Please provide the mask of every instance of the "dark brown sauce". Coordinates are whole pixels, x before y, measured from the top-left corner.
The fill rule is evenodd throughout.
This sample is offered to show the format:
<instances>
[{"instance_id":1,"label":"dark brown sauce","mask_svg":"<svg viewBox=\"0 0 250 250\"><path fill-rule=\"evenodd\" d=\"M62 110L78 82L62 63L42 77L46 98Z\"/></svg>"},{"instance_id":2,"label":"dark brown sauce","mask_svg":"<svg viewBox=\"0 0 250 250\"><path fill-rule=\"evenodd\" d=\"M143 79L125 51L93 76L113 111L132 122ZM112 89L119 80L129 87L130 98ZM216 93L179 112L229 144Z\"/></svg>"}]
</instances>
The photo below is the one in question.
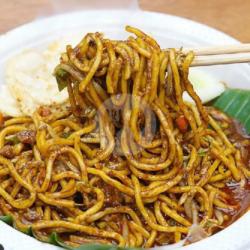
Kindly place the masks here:
<instances>
[{"instance_id":1,"label":"dark brown sauce","mask_svg":"<svg viewBox=\"0 0 250 250\"><path fill-rule=\"evenodd\" d=\"M244 214L246 212L247 212L250 206L250 182L248 179L248 181L244 187L240 187L240 185L238 184L233 183L232 186L229 184L225 187L223 191L224 191L230 195L230 199L226 202L231 205L235 208L226 212L229 216L229 220L225 221L226 222L222 225L225 227L229 226L231 224Z\"/></svg>"},{"instance_id":2,"label":"dark brown sauce","mask_svg":"<svg viewBox=\"0 0 250 250\"><path fill-rule=\"evenodd\" d=\"M229 220L225 221L223 225L225 227L229 226L231 224L235 221L245 213L247 212L250 207L250 179L247 179L245 184L242 188L239 183L231 182L233 183L227 183L226 187L222 190L227 193L230 197L227 201L228 204L233 206L234 208L233 210L225 212L229 215ZM250 169L250 143L248 146L243 144L242 142L248 140L250 141L250 137L246 132L239 122L232 120L232 123L230 128L231 130L231 136L229 136L230 140L239 144L238 147L244 150L243 162L246 168Z\"/></svg>"}]
</instances>

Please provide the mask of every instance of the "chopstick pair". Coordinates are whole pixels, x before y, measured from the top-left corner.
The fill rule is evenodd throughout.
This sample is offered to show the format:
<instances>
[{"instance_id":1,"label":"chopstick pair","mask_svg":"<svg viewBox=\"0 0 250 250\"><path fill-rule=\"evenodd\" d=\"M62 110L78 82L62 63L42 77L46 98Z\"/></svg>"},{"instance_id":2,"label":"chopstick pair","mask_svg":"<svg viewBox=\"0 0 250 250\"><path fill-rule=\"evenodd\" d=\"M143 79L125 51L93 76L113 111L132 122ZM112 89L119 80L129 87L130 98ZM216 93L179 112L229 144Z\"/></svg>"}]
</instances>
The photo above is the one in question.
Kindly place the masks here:
<instances>
[{"instance_id":1,"label":"chopstick pair","mask_svg":"<svg viewBox=\"0 0 250 250\"><path fill-rule=\"evenodd\" d=\"M246 63L250 62L250 42L249 44L245 44L229 45L212 47L196 48L187 48L182 51L187 52L191 50L194 51L195 57L195 58L191 66L205 66L214 65L227 64L242 63Z\"/></svg>"}]
</instances>

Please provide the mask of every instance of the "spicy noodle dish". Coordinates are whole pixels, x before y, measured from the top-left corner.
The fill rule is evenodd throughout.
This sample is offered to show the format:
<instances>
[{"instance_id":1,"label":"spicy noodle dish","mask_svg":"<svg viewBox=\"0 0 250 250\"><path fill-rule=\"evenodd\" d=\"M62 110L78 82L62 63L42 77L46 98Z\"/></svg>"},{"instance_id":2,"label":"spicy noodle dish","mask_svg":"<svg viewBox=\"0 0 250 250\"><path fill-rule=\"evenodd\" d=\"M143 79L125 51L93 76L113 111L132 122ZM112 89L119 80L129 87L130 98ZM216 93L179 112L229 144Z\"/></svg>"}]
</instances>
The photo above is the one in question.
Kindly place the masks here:
<instances>
[{"instance_id":1,"label":"spicy noodle dish","mask_svg":"<svg viewBox=\"0 0 250 250\"><path fill-rule=\"evenodd\" d=\"M189 68L195 56L193 52L186 53L176 49L161 49L155 40L138 29L129 26L125 29L134 35L123 41L106 39L101 33L88 33L74 48L68 45L53 73L62 94L54 93L52 97L63 101L58 103L37 104L33 113L30 99L18 97L16 101L28 103L29 109L9 115L2 111L0 118L0 216L12 216L15 229L25 232L31 229L34 237L47 243L51 234L56 233L65 244L74 247L88 243L112 244L124 247L142 247L147 248L175 243L185 239L184 244L189 244L211 235L228 226L247 210L250 204L250 195L248 179L250 175L250 140L243 128L238 122L208 104L204 105L194 89L189 79ZM188 93L191 101L183 99L183 93ZM37 99L43 90L37 89Z\"/></svg>"}]
</instances>

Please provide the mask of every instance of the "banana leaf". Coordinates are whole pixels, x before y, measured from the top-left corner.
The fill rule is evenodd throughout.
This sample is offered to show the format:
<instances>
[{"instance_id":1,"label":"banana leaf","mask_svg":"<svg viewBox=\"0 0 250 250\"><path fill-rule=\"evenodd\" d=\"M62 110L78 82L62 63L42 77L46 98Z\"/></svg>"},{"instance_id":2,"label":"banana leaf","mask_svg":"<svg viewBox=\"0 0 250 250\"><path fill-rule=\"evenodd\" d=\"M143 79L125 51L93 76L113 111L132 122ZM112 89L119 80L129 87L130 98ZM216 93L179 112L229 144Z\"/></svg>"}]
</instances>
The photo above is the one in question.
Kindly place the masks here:
<instances>
[{"instance_id":1,"label":"banana leaf","mask_svg":"<svg viewBox=\"0 0 250 250\"><path fill-rule=\"evenodd\" d=\"M214 100L212 103L213 106L239 121L244 127L245 128L247 133L250 134L250 90L232 89L227 89L224 93Z\"/></svg>"}]
</instances>

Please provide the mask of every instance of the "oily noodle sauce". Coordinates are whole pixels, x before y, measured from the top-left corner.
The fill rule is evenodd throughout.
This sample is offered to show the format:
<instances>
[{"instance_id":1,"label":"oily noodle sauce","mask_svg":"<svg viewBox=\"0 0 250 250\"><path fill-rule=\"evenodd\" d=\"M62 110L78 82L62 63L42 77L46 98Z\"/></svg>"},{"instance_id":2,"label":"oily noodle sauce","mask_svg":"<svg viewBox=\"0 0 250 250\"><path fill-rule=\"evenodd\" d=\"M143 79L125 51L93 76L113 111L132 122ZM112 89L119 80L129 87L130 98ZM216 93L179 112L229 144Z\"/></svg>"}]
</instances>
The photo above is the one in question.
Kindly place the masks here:
<instances>
[{"instance_id":1,"label":"oily noodle sauce","mask_svg":"<svg viewBox=\"0 0 250 250\"><path fill-rule=\"evenodd\" d=\"M224 191L230 195L230 200L227 202L231 205L235 207L235 209L228 211L226 211L229 216L229 220L226 220L223 226L227 227L250 209L250 180L247 178L245 184L242 188L239 183L227 183L223 191ZM230 129L234 130L229 134L233 134L229 137L233 142L237 142L237 148L240 149L243 156L243 162L246 168L250 168L250 145L249 141L250 137L245 131L239 123L233 119ZM246 141L248 141L248 145L246 145Z\"/></svg>"}]
</instances>

